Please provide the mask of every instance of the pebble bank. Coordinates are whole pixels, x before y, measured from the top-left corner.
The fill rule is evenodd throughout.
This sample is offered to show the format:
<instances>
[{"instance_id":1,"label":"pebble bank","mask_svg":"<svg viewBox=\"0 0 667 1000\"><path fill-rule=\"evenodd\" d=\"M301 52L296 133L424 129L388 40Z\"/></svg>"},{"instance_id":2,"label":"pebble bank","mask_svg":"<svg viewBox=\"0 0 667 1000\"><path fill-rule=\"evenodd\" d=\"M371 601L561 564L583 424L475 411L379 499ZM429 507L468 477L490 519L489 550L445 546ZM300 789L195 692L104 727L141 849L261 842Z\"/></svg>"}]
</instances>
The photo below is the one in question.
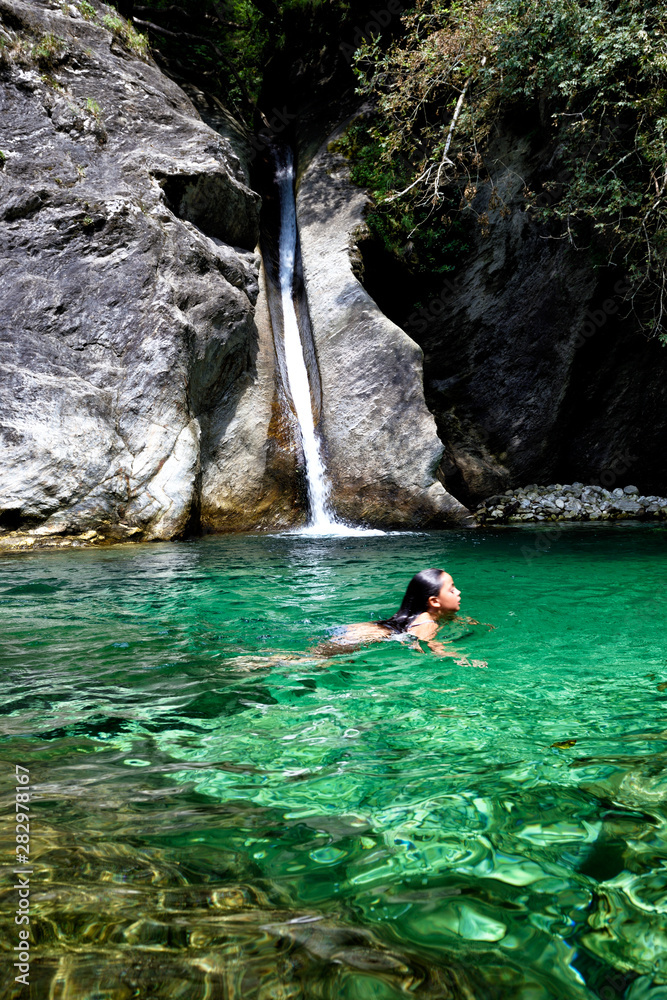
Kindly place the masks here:
<instances>
[{"instance_id":1,"label":"pebble bank","mask_svg":"<svg viewBox=\"0 0 667 1000\"><path fill-rule=\"evenodd\" d=\"M636 486L619 487L610 491L600 486L574 483L570 485L555 484L544 487L532 485L507 491L503 494L490 497L476 508L475 517L480 524L533 522L546 521L598 521L632 519L650 520L667 519L667 497L651 496L641 496Z\"/></svg>"}]
</instances>

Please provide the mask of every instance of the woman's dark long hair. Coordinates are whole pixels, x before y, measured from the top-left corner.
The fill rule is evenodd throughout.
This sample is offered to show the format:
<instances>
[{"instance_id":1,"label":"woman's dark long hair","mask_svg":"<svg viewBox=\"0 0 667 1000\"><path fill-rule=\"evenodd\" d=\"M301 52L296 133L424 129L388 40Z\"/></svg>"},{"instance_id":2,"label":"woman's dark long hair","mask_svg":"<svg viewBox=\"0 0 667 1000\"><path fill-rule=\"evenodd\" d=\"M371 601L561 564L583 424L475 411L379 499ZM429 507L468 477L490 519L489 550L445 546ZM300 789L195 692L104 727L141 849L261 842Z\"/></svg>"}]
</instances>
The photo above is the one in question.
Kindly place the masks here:
<instances>
[{"instance_id":1,"label":"woman's dark long hair","mask_svg":"<svg viewBox=\"0 0 667 1000\"><path fill-rule=\"evenodd\" d=\"M442 587L444 570L440 569L427 569L418 573L411 579L398 612L387 619L377 621L376 624L387 627L395 632L405 632L416 617L428 609L428 599L433 596L437 596Z\"/></svg>"}]
</instances>

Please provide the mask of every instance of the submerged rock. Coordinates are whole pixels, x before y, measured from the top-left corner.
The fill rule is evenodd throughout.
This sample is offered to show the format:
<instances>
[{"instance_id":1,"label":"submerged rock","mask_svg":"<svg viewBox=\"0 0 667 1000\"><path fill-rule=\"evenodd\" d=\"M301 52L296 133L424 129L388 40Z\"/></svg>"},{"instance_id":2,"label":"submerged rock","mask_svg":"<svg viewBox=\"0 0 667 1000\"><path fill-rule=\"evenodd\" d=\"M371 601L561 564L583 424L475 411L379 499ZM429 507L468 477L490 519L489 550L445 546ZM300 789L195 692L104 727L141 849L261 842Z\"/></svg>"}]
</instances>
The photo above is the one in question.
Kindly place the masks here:
<instances>
[{"instance_id":1,"label":"submerged rock","mask_svg":"<svg viewBox=\"0 0 667 1000\"><path fill-rule=\"evenodd\" d=\"M274 390L269 371L273 359L261 344L254 318L258 289L258 195L250 189L244 169L229 141L204 124L186 94L162 74L117 11L97 2L85 8L40 0L0 0L3 28L2 73L1 266L2 367L0 521L8 545L18 545L16 531L29 531L29 538L69 537L155 539L176 537L199 519L213 527L250 528L261 522L288 524L295 518L293 489L281 481L282 504L275 504L274 454L268 446ZM252 397L252 420L238 433L239 408Z\"/></svg>"}]
</instances>

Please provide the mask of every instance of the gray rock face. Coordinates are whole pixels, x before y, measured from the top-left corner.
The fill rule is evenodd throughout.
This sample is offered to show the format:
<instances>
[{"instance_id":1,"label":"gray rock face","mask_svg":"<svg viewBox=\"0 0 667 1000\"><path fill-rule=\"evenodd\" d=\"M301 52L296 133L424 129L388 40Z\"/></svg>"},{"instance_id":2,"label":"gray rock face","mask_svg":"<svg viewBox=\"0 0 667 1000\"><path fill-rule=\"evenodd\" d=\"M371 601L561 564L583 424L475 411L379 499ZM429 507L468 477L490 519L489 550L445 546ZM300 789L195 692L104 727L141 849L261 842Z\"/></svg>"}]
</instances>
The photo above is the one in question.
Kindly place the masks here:
<instances>
[{"instance_id":1,"label":"gray rock face","mask_svg":"<svg viewBox=\"0 0 667 1000\"><path fill-rule=\"evenodd\" d=\"M230 143L203 123L185 94L108 24L119 23L116 12L95 1L96 18L84 19L76 6L40 0L0 0L3 39L0 143L5 159L0 175L0 309L2 365L0 508L1 545L83 533L89 538L170 538L182 532L194 516L211 528L250 528L259 522L289 524L295 516L289 484L282 482L283 504L272 508L276 478L289 460L290 442L271 443L273 385L271 349L260 339L254 317L258 288L258 195L248 188L243 169ZM251 396L254 424L240 439L233 430ZM235 497L233 516L224 497Z\"/></svg>"},{"instance_id":2,"label":"gray rock face","mask_svg":"<svg viewBox=\"0 0 667 1000\"><path fill-rule=\"evenodd\" d=\"M321 424L326 444L327 468L333 484L332 499L339 517L388 527L437 525L472 522L467 510L445 491L436 474L443 450L433 419L424 402L422 376L422 352L416 344L382 313L354 275L355 236L362 227L366 195L350 183L344 158L328 152L325 146L318 152L301 177L297 195L297 210L303 260L303 272L321 381L322 411Z\"/></svg>"}]
</instances>

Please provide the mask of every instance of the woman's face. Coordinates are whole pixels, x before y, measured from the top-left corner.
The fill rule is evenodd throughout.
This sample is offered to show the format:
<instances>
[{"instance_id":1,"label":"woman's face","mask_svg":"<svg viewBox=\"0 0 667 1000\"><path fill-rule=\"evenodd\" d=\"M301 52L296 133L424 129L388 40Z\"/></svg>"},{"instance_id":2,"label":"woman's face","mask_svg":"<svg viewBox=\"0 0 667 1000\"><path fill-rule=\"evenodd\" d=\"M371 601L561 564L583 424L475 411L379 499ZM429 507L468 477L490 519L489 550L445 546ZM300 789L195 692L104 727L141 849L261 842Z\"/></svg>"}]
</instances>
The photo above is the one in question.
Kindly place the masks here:
<instances>
[{"instance_id":1,"label":"woman's face","mask_svg":"<svg viewBox=\"0 0 667 1000\"><path fill-rule=\"evenodd\" d=\"M449 574L443 573L441 589L436 597L429 600L432 601L437 601L437 607L444 613L450 611L458 611L460 607L460 601L461 593L454 585L452 577Z\"/></svg>"}]
</instances>

